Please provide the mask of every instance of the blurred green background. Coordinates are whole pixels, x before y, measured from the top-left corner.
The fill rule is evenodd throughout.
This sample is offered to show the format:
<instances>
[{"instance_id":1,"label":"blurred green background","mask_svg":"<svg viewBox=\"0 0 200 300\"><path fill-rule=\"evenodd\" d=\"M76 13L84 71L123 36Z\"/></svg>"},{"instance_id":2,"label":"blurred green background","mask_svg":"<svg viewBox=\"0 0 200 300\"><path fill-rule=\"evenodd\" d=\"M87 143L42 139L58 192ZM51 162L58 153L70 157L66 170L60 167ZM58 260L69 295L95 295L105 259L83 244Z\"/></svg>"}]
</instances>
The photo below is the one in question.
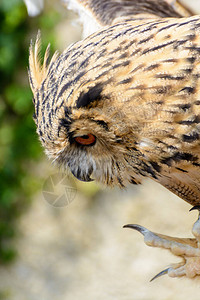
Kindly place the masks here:
<instances>
[{"instance_id":1,"label":"blurred green background","mask_svg":"<svg viewBox=\"0 0 200 300\"><path fill-rule=\"evenodd\" d=\"M35 18L31 18L27 15L27 11L24 2L19 0L1 0L0 3L0 103L0 263L9 263L16 257L16 250L14 246L14 241L18 232L16 224L19 217L29 207L32 194L36 192L39 187L40 178L36 177L34 173L34 166L42 156L42 151L36 135L34 123L32 119L33 110L32 95L28 82L27 70L28 66L28 50L31 37L35 37L38 28L42 28L43 36L43 48L50 42L52 46L52 52L54 49L54 39L55 35L53 29L60 19L60 13L53 7L48 8L45 13Z\"/></svg>"}]
</instances>

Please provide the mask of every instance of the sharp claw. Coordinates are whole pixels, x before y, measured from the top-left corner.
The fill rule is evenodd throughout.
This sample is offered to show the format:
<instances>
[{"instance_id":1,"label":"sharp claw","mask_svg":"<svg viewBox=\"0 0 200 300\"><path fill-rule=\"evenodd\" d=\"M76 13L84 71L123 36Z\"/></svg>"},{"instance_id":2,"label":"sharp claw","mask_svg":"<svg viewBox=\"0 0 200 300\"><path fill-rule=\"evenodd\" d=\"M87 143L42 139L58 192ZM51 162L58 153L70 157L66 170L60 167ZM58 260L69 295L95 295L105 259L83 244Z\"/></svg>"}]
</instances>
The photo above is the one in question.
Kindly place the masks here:
<instances>
[{"instance_id":1,"label":"sharp claw","mask_svg":"<svg viewBox=\"0 0 200 300\"><path fill-rule=\"evenodd\" d=\"M149 230L142 226L135 224L126 224L128 225L124 225L123 228L129 228L134 229L138 231L145 236L146 233L151 231L149 231ZM169 268L166 269L160 272L151 279L150 282L151 282L161 276L168 274L168 271L171 269Z\"/></svg>"},{"instance_id":2,"label":"sharp claw","mask_svg":"<svg viewBox=\"0 0 200 300\"><path fill-rule=\"evenodd\" d=\"M200 205L195 205L197 206L193 206L189 211L189 212L194 210L198 210L200 213Z\"/></svg>"},{"instance_id":3,"label":"sharp claw","mask_svg":"<svg viewBox=\"0 0 200 300\"><path fill-rule=\"evenodd\" d=\"M150 233L152 232L150 231L144 227L136 224L126 224L128 225L124 225L123 228L130 228L138 231L145 236L145 234ZM151 279L150 282L151 282L156 279L166 274L168 274L168 272L171 268L170 267L160 272Z\"/></svg>"},{"instance_id":4,"label":"sharp claw","mask_svg":"<svg viewBox=\"0 0 200 300\"><path fill-rule=\"evenodd\" d=\"M138 231L142 234L145 235L145 233L149 232L149 230L142 226L135 224L126 224L128 225L124 225L123 228L130 228Z\"/></svg>"},{"instance_id":5,"label":"sharp claw","mask_svg":"<svg viewBox=\"0 0 200 300\"><path fill-rule=\"evenodd\" d=\"M150 282L151 282L156 279L164 275L168 274L168 271L171 269L169 268L166 269L160 272L151 279Z\"/></svg>"}]
</instances>

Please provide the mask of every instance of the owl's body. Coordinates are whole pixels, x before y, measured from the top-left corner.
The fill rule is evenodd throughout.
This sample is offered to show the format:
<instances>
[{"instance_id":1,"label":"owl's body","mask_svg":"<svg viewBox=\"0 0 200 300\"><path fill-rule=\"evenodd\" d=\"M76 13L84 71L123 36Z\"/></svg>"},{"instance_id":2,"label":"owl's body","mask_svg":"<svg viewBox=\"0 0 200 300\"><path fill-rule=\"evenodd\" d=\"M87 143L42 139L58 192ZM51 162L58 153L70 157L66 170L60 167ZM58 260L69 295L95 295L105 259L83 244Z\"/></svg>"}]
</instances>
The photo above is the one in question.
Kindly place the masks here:
<instances>
[{"instance_id":1,"label":"owl's body","mask_svg":"<svg viewBox=\"0 0 200 300\"><path fill-rule=\"evenodd\" d=\"M35 52L31 46L29 78L34 97L35 109L35 120L39 136L48 156L59 164L69 167L72 173L80 180L87 181L94 179L108 185L118 185L124 188L128 183L139 184L145 176L154 179L192 205L200 204L200 16L195 16L188 18L146 18L142 16L137 18L126 17L120 18L115 22L65 50L61 55L55 54L48 65L49 50L46 54L42 68L38 59L39 37L36 43Z\"/></svg>"},{"instance_id":2,"label":"owl's body","mask_svg":"<svg viewBox=\"0 0 200 300\"><path fill-rule=\"evenodd\" d=\"M145 177L149 177L159 182L191 204L196 204L200 202L200 77L200 18L196 16L186 19L126 20L105 29L74 45L52 60L47 68L41 81L34 81L33 69L30 74L33 83L34 99L36 107L36 120L39 135L48 155L53 159L69 167L74 175L80 179L85 180L91 177L106 184L125 186L130 182L138 183ZM94 146L80 146L74 141L74 137L86 135L91 133L97 138Z\"/></svg>"}]
</instances>

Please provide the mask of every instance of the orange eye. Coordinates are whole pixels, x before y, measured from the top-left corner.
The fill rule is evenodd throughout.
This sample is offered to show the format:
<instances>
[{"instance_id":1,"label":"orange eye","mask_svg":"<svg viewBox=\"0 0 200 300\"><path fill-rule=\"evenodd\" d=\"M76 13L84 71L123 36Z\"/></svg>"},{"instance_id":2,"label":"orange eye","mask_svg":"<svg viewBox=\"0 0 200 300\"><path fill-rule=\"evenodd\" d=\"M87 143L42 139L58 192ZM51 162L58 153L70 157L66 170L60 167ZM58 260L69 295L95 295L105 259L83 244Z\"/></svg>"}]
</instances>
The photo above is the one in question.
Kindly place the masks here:
<instances>
[{"instance_id":1,"label":"orange eye","mask_svg":"<svg viewBox=\"0 0 200 300\"><path fill-rule=\"evenodd\" d=\"M86 135L75 137L75 141L80 144L83 145L94 145L96 141L96 137L95 136L91 134L88 134Z\"/></svg>"}]
</instances>

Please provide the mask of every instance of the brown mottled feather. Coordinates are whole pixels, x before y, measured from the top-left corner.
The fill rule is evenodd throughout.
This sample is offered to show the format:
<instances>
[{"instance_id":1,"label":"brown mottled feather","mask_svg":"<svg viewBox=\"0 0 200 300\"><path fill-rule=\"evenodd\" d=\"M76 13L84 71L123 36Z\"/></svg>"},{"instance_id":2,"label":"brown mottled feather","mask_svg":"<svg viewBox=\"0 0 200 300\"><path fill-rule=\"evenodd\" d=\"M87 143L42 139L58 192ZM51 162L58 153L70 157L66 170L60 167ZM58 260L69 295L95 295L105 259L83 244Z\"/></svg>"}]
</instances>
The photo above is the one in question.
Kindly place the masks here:
<instances>
[{"instance_id":1,"label":"brown mottled feather","mask_svg":"<svg viewBox=\"0 0 200 300\"><path fill-rule=\"evenodd\" d=\"M49 47L45 55L43 67L41 67L39 58L40 38L37 38L35 49L31 46L30 51L30 66L29 75L31 86L34 96L37 131L49 157L61 164L69 167L74 175L81 180L89 181L91 177L108 185L117 185L123 187L130 183L140 183L143 178L150 177L193 205L200 203L200 103L199 99L200 75L200 17L196 16L188 18L145 18L133 19L128 16L111 26L107 26L82 41L71 46L60 55L56 53L47 66L47 62L49 58ZM96 143L91 146L79 146L74 139L78 136L86 136L92 133L96 138Z\"/></svg>"}]
</instances>

